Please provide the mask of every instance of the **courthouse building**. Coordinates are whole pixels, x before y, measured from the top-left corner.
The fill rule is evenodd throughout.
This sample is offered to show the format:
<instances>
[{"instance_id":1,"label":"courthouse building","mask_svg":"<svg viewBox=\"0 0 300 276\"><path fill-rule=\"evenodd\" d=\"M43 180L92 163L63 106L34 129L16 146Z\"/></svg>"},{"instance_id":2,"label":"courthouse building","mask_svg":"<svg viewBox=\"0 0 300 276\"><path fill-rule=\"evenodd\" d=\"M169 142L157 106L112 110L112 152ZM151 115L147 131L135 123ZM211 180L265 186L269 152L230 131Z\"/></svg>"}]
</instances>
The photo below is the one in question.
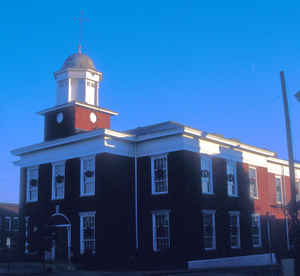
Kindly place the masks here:
<instances>
[{"instance_id":1,"label":"courthouse building","mask_svg":"<svg viewBox=\"0 0 300 276\"><path fill-rule=\"evenodd\" d=\"M192 260L261 254L269 252L284 255L289 248L289 221L282 207L290 201L290 187L287 161L277 158L275 152L249 145L237 140L210 133L171 121L124 131L111 130L110 118L119 114L99 105L99 85L102 79L102 73L98 71L89 57L79 51L66 59L63 65L54 75L57 84L56 93L56 105L38 113L44 117L44 142L16 149L11 152L20 158L15 162L20 168L20 209L23 240L22 250L26 256L36 250L34 244L41 244L51 229L52 239L45 255L48 259L69 261L73 256L80 260L85 254L93 255L98 264L126 265L130 262L145 264L170 264L183 265ZM300 164L296 164L296 177L300 179Z\"/></svg>"}]
</instances>

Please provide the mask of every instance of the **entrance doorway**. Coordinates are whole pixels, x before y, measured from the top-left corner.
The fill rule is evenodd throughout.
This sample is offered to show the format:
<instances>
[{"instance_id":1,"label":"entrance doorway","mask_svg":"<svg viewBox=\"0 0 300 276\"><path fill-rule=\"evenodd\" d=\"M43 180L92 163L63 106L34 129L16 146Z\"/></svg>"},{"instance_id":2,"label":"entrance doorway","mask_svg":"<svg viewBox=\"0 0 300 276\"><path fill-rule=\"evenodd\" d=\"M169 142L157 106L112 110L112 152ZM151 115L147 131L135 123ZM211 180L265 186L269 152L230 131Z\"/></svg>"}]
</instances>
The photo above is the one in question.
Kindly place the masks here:
<instances>
[{"instance_id":1,"label":"entrance doorway","mask_svg":"<svg viewBox=\"0 0 300 276\"><path fill-rule=\"evenodd\" d=\"M68 234L67 227L62 227L56 226L55 233L55 261L64 262L68 261Z\"/></svg>"},{"instance_id":2,"label":"entrance doorway","mask_svg":"<svg viewBox=\"0 0 300 276\"><path fill-rule=\"evenodd\" d=\"M54 238L52 243L52 247L48 255L52 261L63 262L69 262L71 258L71 254L70 250L71 246L71 224L69 219L63 214L59 213L54 213L51 217L48 224L53 230L53 236Z\"/></svg>"}]
</instances>

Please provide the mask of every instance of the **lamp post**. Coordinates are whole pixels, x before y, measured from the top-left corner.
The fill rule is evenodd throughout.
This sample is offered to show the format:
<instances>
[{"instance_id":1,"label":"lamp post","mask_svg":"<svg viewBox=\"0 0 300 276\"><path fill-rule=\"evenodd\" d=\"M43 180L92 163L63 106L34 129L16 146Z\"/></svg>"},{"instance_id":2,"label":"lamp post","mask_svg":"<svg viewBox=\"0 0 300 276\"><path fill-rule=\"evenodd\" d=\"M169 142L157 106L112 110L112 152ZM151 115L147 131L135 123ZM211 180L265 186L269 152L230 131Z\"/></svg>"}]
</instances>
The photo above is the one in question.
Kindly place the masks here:
<instances>
[{"instance_id":1,"label":"lamp post","mask_svg":"<svg viewBox=\"0 0 300 276\"><path fill-rule=\"evenodd\" d=\"M294 165L294 157L292 143L292 139L290 122L288 104L286 92L286 86L285 82L284 73L285 72L281 71L280 74L283 99L284 109L285 118L286 130L287 143L288 147L289 167L290 182L291 198L290 202L288 205L289 213L291 217L291 225L293 248L295 244L295 234L297 231L297 214L298 212L296 204L295 174Z\"/></svg>"}]
</instances>

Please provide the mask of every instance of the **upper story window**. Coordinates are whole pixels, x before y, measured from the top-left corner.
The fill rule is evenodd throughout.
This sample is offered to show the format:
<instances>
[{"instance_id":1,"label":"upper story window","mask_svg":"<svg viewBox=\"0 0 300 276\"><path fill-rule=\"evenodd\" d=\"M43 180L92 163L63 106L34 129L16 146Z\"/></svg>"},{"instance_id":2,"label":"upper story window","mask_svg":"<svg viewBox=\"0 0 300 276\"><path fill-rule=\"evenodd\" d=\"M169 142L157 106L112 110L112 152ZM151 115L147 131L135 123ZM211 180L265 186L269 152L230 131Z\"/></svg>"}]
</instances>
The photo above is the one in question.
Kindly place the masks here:
<instances>
[{"instance_id":1,"label":"upper story window","mask_svg":"<svg viewBox=\"0 0 300 276\"><path fill-rule=\"evenodd\" d=\"M238 196L238 192L237 177L237 164L236 162L231 160L227 160L226 164L227 176L227 181L228 195L231 196Z\"/></svg>"},{"instance_id":2,"label":"upper story window","mask_svg":"<svg viewBox=\"0 0 300 276\"><path fill-rule=\"evenodd\" d=\"M93 155L92 157L88 157L84 158L81 159L81 196L85 196L94 195L95 193L95 158Z\"/></svg>"},{"instance_id":3,"label":"upper story window","mask_svg":"<svg viewBox=\"0 0 300 276\"><path fill-rule=\"evenodd\" d=\"M203 223L203 233L204 249L207 250L212 250L216 249L216 236L215 217L215 210L204 210L202 211Z\"/></svg>"},{"instance_id":4,"label":"upper story window","mask_svg":"<svg viewBox=\"0 0 300 276\"><path fill-rule=\"evenodd\" d=\"M275 176L276 196L276 202L278 203L282 203L282 184L281 177L279 176Z\"/></svg>"},{"instance_id":5,"label":"upper story window","mask_svg":"<svg viewBox=\"0 0 300 276\"><path fill-rule=\"evenodd\" d=\"M152 194L163 194L168 193L168 178L167 159L167 155L163 155L161 156L156 156L151 158L151 165L152 185Z\"/></svg>"},{"instance_id":6,"label":"upper story window","mask_svg":"<svg viewBox=\"0 0 300 276\"><path fill-rule=\"evenodd\" d=\"M52 198L53 200L62 199L64 198L65 182L65 162L58 162L60 163L56 163L52 164Z\"/></svg>"},{"instance_id":7,"label":"upper story window","mask_svg":"<svg viewBox=\"0 0 300 276\"><path fill-rule=\"evenodd\" d=\"M252 214L251 217L251 225L252 243L253 247L261 247L262 243L261 225L260 219L260 215L256 214Z\"/></svg>"},{"instance_id":8,"label":"upper story window","mask_svg":"<svg viewBox=\"0 0 300 276\"><path fill-rule=\"evenodd\" d=\"M257 171L255 167L249 167L249 175L250 191L250 196L253 198L258 198L258 192L257 175Z\"/></svg>"},{"instance_id":9,"label":"upper story window","mask_svg":"<svg viewBox=\"0 0 300 276\"><path fill-rule=\"evenodd\" d=\"M230 240L231 248L240 248L240 215L239 211L230 211L229 214L229 224L230 236Z\"/></svg>"},{"instance_id":10,"label":"upper story window","mask_svg":"<svg viewBox=\"0 0 300 276\"><path fill-rule=\"evenodd\" d=\"M80 253L83 254L90 250L94 255L96 252L96 239L95 235L96 231L95 218L96 212L94 211L92 212L81 212L80 215Z\"/></svg>"},{"instance_id":11,"label":"upper story window","mask_svg":"<svg viewBox=\"0 0 300 276\"><path fill-rule=\"evenodd\" d=\"M204 194L213 194L213 185L212 166L212 160L211 158L202 156L201 159L201 174L202 192Z\"/></svg>"},{"instance_id":12,"label":"upper story window","mask_svg":"<svg viewBox=\"0 0 300 276\"><path fill-rule=\"evenodd\" d=\"M168 210L160 210L156 211L153 211L152 216L153 239L153 250L156 251L161 251L159 250L170 248L170 238L169 221L169 217L170 211Z\"/></svg>"},{"instance_id":13,"label":"upper story window","mask_svg":"<svg viewBox=\"0 0 300 276\"><path fill-rule=\"evenodd\" d=\"M27 169L27 196L26 198L27 202L33 202L38 200L38 167L32 167Z\"/></svg>"}]
</instances>

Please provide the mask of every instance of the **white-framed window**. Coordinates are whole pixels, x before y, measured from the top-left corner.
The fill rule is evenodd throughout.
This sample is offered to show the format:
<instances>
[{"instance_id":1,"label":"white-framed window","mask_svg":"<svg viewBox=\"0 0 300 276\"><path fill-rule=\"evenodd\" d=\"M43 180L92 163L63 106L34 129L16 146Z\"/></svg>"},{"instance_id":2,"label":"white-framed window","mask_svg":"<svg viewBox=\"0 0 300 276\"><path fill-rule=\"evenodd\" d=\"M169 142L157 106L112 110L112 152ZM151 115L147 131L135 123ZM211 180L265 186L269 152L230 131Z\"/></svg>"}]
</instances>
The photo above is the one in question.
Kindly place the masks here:
<instances>
[{"instance_id":1,"label":"white-framed window","mask_svg":"<svg viewBox=\"0 0 300 276\"><path fill-rule=\"evenodd\" d=\"M26 201L29 202L33 202L38 200L38 167L32 167L27 169L27 194Z\"/></svg>"},{"instance_id":2,"label":"white-framed window","mask_svg":"<svg viewBox=\"0 0 300 276\"><path fill-rule=\"evenodd\" d=\"M296 187L295 191L296 189L296 200L299 201L300 201L300 179L298 178L297 177L295 185Z\"/></svg>"},{"instance_id":3,"label":"white-framed window","mask_svg":"<svg viewBox=\"0 0 300 276\"><path fill-rule=\"evenodd\" d=\"M11 217L7 216L5 217L4 218L4 231L9 232L11 231L11 226L12 220L11 222Z\"/></svg>"},{"instance_id":4,"label":"white-framed window","mask_svg":"<svg viewBox=\"0 0 300 276\"><path fill-rule=\"evenodd\" d=\"M96 252L96 228L95 217L96 213L95 211L92 211L88 212L81 212L79 213L80 217L80 253L83 254L86 252L91 251L94 255Z\"/></svg>"},{"instance_id":5,"label":"white-framed window","mask_svg":"<svg viewBox=\"0 0 300 276\"><path fill-rule=\"evenodd\" d=\"M231 196L238 196L238 192L237 173L237 162L236 162L232 160L227 160L226 163L227 177L227 181L228 195Z\"/></svg>"},{"instance_id":6,"label":"white-framed window","mask_svg":"<svg viewBox=\"0 0 300 276\"><path fill-rule=\"evenodd\" d=\"M238 211L229 211L229 231L231 248L240 248L240 212Z\"/></svg>"},{"instance_id":7,"label":"white-framed window","mask_svg":"<svg viewBox=\"0 0 300 276\"><path fill-rule=\"evenodd\" d=\"M276 197L276 202L281 204L282 202L282 183L281 176L275 176L275 181Z\"/></svg>"},{"instance_id":8,"label":"white-framed window","mask_svg":"<svg viewBox=\"0 0 300 276\"><path fill-rule=\"evenodd\" d=\"M87 196L94 195L95 193L95 156L90 156L81 159L81 196Z\"/></svg>"},{"instance_id":9,"label":"white-framed window","mask_svg":"<svg viewBox=\"0 0 300 276\"><path fill-rule=\"evenodd\" d=\"M216 249L216 236L215 217L215 210L202 210L203 230L203 237L204 249L207 250L212 250Z\"/></svg>"},{"instance_id":10,"label":"white-framed window","mask_svg":"<svg viewBox=\"0 0 300 276\"><path fill-rule=\"evenodd\" d=\"M12 219L11 226L11 230L17 232L19 231L20 227L20 222L19 217L13 217Z\"/></svg>"},{"instance_id":11,"label":"white-framed window","mask_svg":"<svg viewBox=\"0 0 300 276\"><path fill-rule=\"evenodd\" d=\"M152 186L152 194L164 194L168 193L168 168L167 155L163 155L159 156L155 156L151 157L151 166Z\"/></svg>"},{"instance_id":12,"label":"white-framed window","mask_svg":"<svg viewBox=\"0 0 300 276\"><path fill-rule=\"evenodd\" d=\"M64 162L53 163L52 166L52 200L62 199L64 198L65 188L65 162L63 161Z\"/></svg>"},{"instance_id":13,"label":"white-framed window","mask_svg":"<svg viewBox=\"0 0 300 276\"><path fill-rule=\"evenodd\" d=\"M202 193L205 194L212 194L214 193L213 188L213 182L212 159L206 156L201 156L201 177Z\"/></svg>"},{"instance_id":14,"label":"white-framed window","mask_svg":"<svg viewBox=\"0 0 300 276\"><path fill-rule=\"evenodd\" d=\"M253 247L261 247L262 245L261 225L260 215L258 214L252 214L251 217L251 225L252 243Z\"/></svg>"},{"instance_id":15,"label":"white-framed window","mask_svg":"<svg viewBox=\"0 0 300 276\"><path fill-rule=\"evenodd\" d=\"M250 196L253 198L258 198L258 190L257 175L257 171L255 167L249 167L249 176L250 192Z\"/></svg>"},{"instance_id":16,"label":"white-framed window","mask_svg":"<svg viewBox=\"0 0 300 276\"><path fill-rule=\"evenodd\" d=\"M153 238L153 250L155 251L159 251L165 249L170 248L170 233L169 224L170 210L159 210L157 211L153 211L152 214L152 218Z\"/></svg>"}]
</instances>

